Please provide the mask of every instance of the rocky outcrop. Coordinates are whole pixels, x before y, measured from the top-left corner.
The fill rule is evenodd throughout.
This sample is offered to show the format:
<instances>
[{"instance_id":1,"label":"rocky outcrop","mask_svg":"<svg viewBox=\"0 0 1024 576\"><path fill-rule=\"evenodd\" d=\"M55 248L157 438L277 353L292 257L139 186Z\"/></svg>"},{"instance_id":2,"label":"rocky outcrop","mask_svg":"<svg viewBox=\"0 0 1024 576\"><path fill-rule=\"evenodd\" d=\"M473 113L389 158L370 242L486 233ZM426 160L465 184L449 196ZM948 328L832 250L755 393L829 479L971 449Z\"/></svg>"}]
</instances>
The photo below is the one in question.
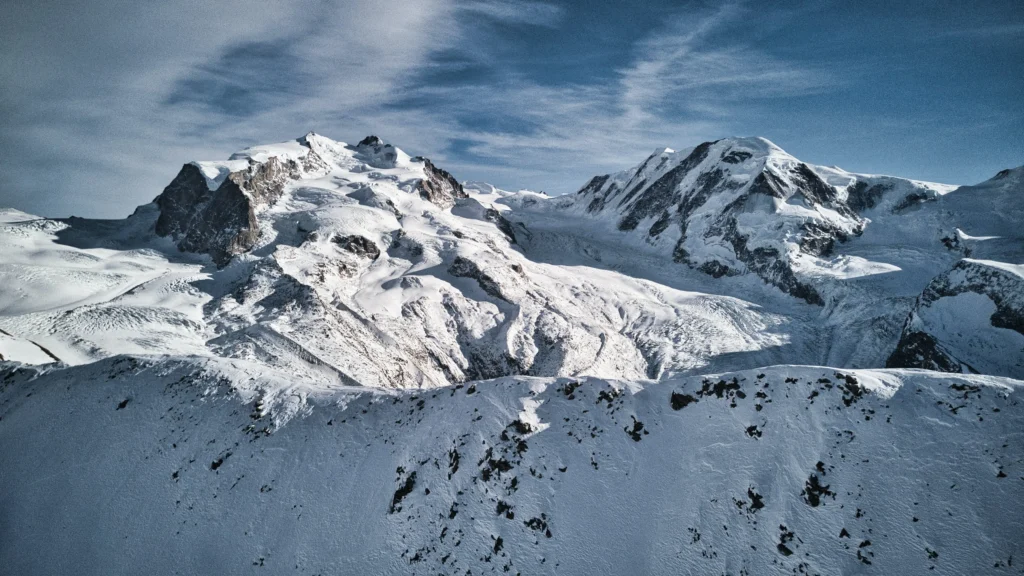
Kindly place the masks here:
<instances>
[{"instance_id":1,"label":"rocky outcrop","mask_svg":"<svg viewBox=\"0 0 1024 576\"><path fill-rule=\"evenodd\" d=\"M456 198L468 198L468 194L464 190L461 184L448 172L435 166L429 159L418 157L412 160L421 160L424 165L425 178L417 183L416 188L422 198L443 208L448 209L455 205Z\"/></svg>"},{"instance_id":2,"label":"rocky outcrop","mask_svg":"<svg viewBox=\"0 0 1024 576\"><path fill-rule=\"evenodd\" d=\"M713 142L707 142L698 146L681 162L648 186L637 197L618 224L619 230L634 230L641 221L654 215L663 213L668 207L680 204L683 200L683 194L688 191L679 190L679 185L686 176L695 168L704 161ZM705 183L699 188L707 188L709 184ZM680 205L680 212L686 208ZM702 191L695 191L698 196Z\"/></svg>"},{"instance_id":3,"label":"rocky outcrop","mask_svg":"<svg viewBox=\"0 0 1024 576\"><path fill-rule=\"evenodd\" d=\"M371 147L376 148L385 146L384 141L380 138L374 135L369 135L359 142L356 146L363 147Z\"/></svg>"},{"instance_id":4,"label":"rocky outcrop","mask_svg":"<svg viewBox=\"0 0 1024 576\"><path fill-rule=\"evenodd\" d=\"M962 259L950 271L934 279L921 295L920 306L928 306L944 297L951 297L969 292L986 295L995 304L996 310L990 318L992 326L1013 330L1024 336L1024 278L1010 267L979 260Z\"/></svg>"},{"instance_id":5,"label":"rocky outcrop","mask_svg":"<svg viewBox=\"0 0 1024 576\"><path fill-rule=\"evenodd\" d=\"M160 210L155 229L158 236L170 236L177 241L178 248L183 251L209 254L218 266L224 266L233 255L249 249L258 238L259 232L252 201L235 181L229 177L216 191L209 188L205 178L197 166L188 163L155 201Z\"/></svg>"},{"instance_id":6,"label":"rocky outcrop","mask_svg":"<svg viewBox=\"0 0 1024 576\"><path fill-rule=\"evenodd\" d=\"M933 312L942 300L968 294L984 296L994 304L995 311L987 319L992 328L1011 330L1024 337L1024 277L1021 273L1021 267L986 261L963 259L947 272L933 279L918 298L915 306L907 320L899 342L885 365L894 368L919 368L949 372L972 372L999 373L1019 377L1013 362L1024 357L1024 350L1017 347L996 331L991 332L975 326L979 320L977 308L947 307L945 314L955 314L955 318L937 321ZM1006 369L1000 370L993 364L991 351L1005 349L1012 357L998 363ZM950 323L963 325L955 327L956 332L969 332L970 339L965 343L958 333L949 334ZM943 338L955 339L960 346L944 343Z\"/></svg>"},{"instance_id":7,"label":"rocky outcrop","mask_svg":"<svg viewBox=\"0 0 1024 576\"><path fill-rule=\"evenodd\" d=\"M361 158L371 166L377 168L392 168L396 167L399 157L399 152L397 148L390 144L385 143L382 139L371 134L359 142L355 147L360 153Z\"/></svg>"},{"instance_id":8,"label":"rocky outcrop","mask_svg":"<svg viewBox=\"0 0 1024 576\"><path fill-rule=\"evenodd\" d=\"M486 209L484 215L488 221L495 223L498 228L505 236L508 240L510 244L516 244L517 242L515 230L511 222L507 219L498 211L494 209Z\"/></svg>"},{"instance_id":9,"label":"rocky outcrop","mask_svg":"<svg viewBox=\"0 0 1024 576\"><path fill-rule=\"evenodd\" d=\"M307 155L300 160L271 157L260 163L250 159L247 168L229 173L220 185L212 189L199 167L193 164L186 164L175 178L154 201L161 211L154 228L157 235L173 237L181 251L209 254L218 267L228 264L233 256L249 251L258 241L260 234L257 212L262 208L273 205L281 196L287 183L298 178L305 172L321 169L327 165L311 150Z\"/></svg>"},{"instance_id":10,"label":"rocky outcrop","mask_svg":"<svg viewBox=\"0 0 1024 576\"><path fill-rule=\"evenodd\" d=\"M716 277L750 272L791 295L821 306L825 301L818 290L794 271L791 260L801 254L819 258L830 258L836 245L862 233L865 222L841 192L807 164L798 161L762 138L736 138L702 143L688 152L658 151L635 168L621 173L594 177L577 194L573 206L590 215L615 214L617 230L643 236L647 242L656 245L671 237L673 260ZM872 204L880 191L856 189L852 197L858 209ZM722 246L731 248L731 254L722 253Z\"/></svg>"},{"instance_id":11,"label":"rocky outcrop","mask_svg":"<svg viewBox=\"0 0 1024 576\"><path fill-rule=\"evenodd\" d=\"M977 371L956 359L951 352L944 349L934 337L924 332L913 330L907 330L901 337L895 349L886 362L886 368L914 368L953 373L976 373Z\"/></svg>"},{"instance_id":12,"label":"rocky outcrop","mask_svg":"<svg viewBox=\"0 0 1024 576\"><path fill-rule=\"evenodd\" d=\"M449 266L448 271L452 276L470 278L476 281L482 290L489 295L502 300L508 301L508 299L503 293L500 285L492 276L481 270L479 266L473 261L461 256L455 258L451 265Z\"/></svg>"},{"instance_id":13,"label":"rocky outcrop","mask_svg":"<svg viewBox=\"0 0 1024 576\"><path fill-rule=\"evenodd\" d=\"M363 236L357 235L342 236L336 235L330 240L342 249L355 255L375 260L380 256L380 250L373 241Z\"/></svg>"}]
</instances>

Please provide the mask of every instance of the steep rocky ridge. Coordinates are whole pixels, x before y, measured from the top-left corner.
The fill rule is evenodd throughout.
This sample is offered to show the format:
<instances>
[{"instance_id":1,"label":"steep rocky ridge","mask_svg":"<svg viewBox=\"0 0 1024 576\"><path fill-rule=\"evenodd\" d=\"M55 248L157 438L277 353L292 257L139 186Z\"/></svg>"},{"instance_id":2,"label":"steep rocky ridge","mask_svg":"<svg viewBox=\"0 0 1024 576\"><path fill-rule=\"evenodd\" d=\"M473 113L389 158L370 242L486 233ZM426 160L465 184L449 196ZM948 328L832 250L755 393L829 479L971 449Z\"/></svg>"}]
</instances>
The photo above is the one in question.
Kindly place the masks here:
<instances>
[{"instance_id":1,"label":"steep rocky ridge","mask_svg":"<svg viewBox=\"0 0 1024 576\"><path fill-rule=\"evenodd\" d=\"M153 204L142 206L128 221L47 220L28 217L3 224L5 278L13 287L32 277L26 291L62 294L45 280L74 275L91 296L53 297L37 308L18 295L0 322L14 342L36 342L69 364L88 362L123 351L167 350L255 361L328 386L428 387L510 375L648 378L778 363L804 363L854 367L919 364L892 358L895 350L947 350L952 359L971 357L955 351L964 341L942 337L934 343L906 327L926 286L966 256L981 253L1012 263L1019 233L1010 224L1019 207L1019 170L1011 170L979 186L956 189L884 176L865 176L801 162L764 139L725 139L683 151L659 150L634 169L593 179L576 195L552 198L527 191L512 193L477 182L463 188L451 174L372 136L352 146L311 133L294 141L249 148L224 161L189 163ZM1017 376L1017 364L996 363L990 372ZM927 364L960 371L960 359ZM998 201L1001 216L985 218ZM34 261L18 255L46 255Z\"/></svg>"},{"instance_id":2,"label":"steep rocky ridge","mask_svg":"<svg viewBox=\"0 0 1024 576\"><path fill-rule=\"evenodd\" d=\"M311 133L298 140L243 150L226 161L189 163L164 194L125 220L47 219L0 208L0 566L13 573L273 573L674 574L1019 573L1024 496L1023 369L1022 169L1008 170L977 186L958 188L803 164L762 139L726 139L681 152L658 151L636 169L592 179L578 195L556 198L457 182L453 176L372 136L353 146ZM880 369L886 364L927 369Z\"/></svg>"},{"instance_id":3,"label":"steep rocky ridge","mask_svg":"<svg viewBox=\"0 0 1024 576\"><path fill-rule=\"evenodd\" d=\"M894 211L938 197L941 186L900 181L898 186L886 181L899 179L857 176L837 187L827 180L839 180L840 171L820 169L798 161L764 138L734 138L704 143L692 149L677 152L667 149L656 152L635 168L616 174L598 176L588 182L564 208L596 218L614 218L617 229L635 234L654 246L664 246L677 261L716 277L750 272L784 291L813 304L825 304L821 286L798 271L799 261L831 257L837 245L861 234L867 223L862 213L884 204Z\"/></svg>"},{"instance_id":4,"label":"steep rocky ridge","mask_svg":"<svg viewBox=\"0 0 1024 576\"><path fill-rule=\"evenodd\" d=\"M982 260L962 259L949 271L935 278L922 293L908 317L897 348L887 362L890 367L921 368L951 372L1001 373L1024 377L1024 266Z\"/></svg>"}]
</instances>

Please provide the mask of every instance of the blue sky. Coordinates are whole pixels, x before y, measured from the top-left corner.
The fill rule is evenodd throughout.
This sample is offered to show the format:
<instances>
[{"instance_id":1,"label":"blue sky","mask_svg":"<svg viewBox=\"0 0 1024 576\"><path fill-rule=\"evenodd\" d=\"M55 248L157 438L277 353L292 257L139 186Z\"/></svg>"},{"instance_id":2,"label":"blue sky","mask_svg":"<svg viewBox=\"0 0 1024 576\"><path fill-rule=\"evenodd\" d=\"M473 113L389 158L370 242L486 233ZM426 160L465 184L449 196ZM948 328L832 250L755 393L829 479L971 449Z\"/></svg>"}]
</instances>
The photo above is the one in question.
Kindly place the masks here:
<instances>
[{"instance_id":1,"label":"blue sky","mask_svg":"<svg viewBox=\"0 0 1024 576\"><path fill-rule=\"evenodd\" d=\"M1024 164L1024 1L771 3L735 2L527 2L424 0L286 1L256 5L240 1L15 0L0 24L0 204L48 216L120 217L156 196L188 159L219 159L244 146L295 138L310 130L351 143L372 132L414 154L427 155L462 179L485 180L505 188L572 192L592 175L632 166L657 147L684 147L730 135L763 135L803 160L868 173L884 173L948 183L976 183L1004 168Z\"/></svg>"}]
</instances>

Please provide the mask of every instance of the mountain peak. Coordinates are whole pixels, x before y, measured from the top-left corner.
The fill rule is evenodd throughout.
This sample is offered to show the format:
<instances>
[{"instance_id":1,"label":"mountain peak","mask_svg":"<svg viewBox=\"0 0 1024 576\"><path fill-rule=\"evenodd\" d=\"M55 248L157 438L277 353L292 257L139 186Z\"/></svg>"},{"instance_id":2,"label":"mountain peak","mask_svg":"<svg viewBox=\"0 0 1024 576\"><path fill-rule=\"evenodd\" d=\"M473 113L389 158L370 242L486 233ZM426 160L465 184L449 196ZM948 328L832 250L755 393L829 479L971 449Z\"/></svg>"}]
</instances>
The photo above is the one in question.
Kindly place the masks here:
<instances>
[{"instance_id":1,"label":"mountain peak","mask_svg":"<svg viewBox=\"0 0 1024 576\"><path fill-rule=\"evenodd\" d=\"M84 573L195 572L198 553L206 573L340 572L609 573L653 572L850 573L860 568L881 573L1001 573L1018 552L1024 505L1020 443L1006 442L1024 426L1024 283L1021 193L1013 173L943 195L910 180L839 172L801 162L762 139L725 139L678 151L662 150L629 171L594 178L579 195L551 198L459 181L426 158L410 159L392 145L352 145L309 134L289 142L247 148L230 161L187 164L157 200L123 221L48 220L0 210L0 484L0 561L15 573ZM908 367L979 373L947 375Z\"/></svg>"},{"instance_id":2,"label":"mountain peak","mask_svg":"<svg viewBox=\"0 0 1024 576\"><path fill-rule=\"evenodd\" d=\"M385 145L384 141L380 138L374 135L369 135L360 141L357 145L361 147L379 147Z\"/></svg>"},{"instance_id":3,"label":"mountain peak","mask_svg":"<svg viewBox=\"0 0 1024 576\"><path fill-rule=\"evenodd\" d=\"M717 277L752 272L771 284L812 304L826 304L821 292L794 270L804 261L830 257L836 245L862 233L867 222L861 213L870 210L903 210L938 197L942 187L905 180L857 175L804 163L764 137L728 137L676 152L660 149L633 169L593 178L577 194L571 205L590 216L614 221L617 230L642 237L648 243L665 247L674 260Z\"/></svg>"}]
</instances>

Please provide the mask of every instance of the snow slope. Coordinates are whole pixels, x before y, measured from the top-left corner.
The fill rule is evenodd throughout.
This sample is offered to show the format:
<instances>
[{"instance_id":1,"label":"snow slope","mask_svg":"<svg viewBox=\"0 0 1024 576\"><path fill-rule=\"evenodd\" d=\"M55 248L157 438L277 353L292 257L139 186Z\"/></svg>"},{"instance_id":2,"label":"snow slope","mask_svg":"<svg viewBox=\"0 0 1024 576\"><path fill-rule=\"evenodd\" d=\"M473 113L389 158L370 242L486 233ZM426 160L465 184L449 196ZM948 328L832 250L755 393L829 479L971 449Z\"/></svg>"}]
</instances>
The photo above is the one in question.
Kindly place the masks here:
<instances>
[{"instance_id":1,"label":"snow slope","mask_svg":"<svg viewBox=\"0 0 1024 576\"><path fill-rule=\"evenodd\" d=\"M1023 204L1020 168L975 187L954 188L884 176L868 176L802 163L763 138L726 139L679 152L659 150L635 169L594 179L575 196L553 198L526 191L511 193L480 182L462 185L444 170L371 136L352 146L311 133L295 141L252 147L223 162L189 162L153 204L140 207L127 221L44 220L11 211L0 228L0 271L10 288L0 293L0 327L14 338L36 342L71 365L121 353L177 353L242 358L331 385L430 386L514 374L644 378L782 363L866 367L891 366L919 296L930 282L975 252L995 261L1019 263L1024 242L1013 223ZM994 374L1022 377L1019 361L991 364ZM897 366L924 367L911 353L896 355ZM984 341L981 346L1005 351L1006 345Z\"/></svg>"},{"instance_id":2,"label":"snow slope","mask_svg":"<svg viewBox=\"0 0 1024 576\"><path fill-rule=\"evenodd\" d=\"M288 374L252 374L236 362L207 359L120 357L70 369L8 367L0 377L0 445L20 447L0 451L0 556L11 573L423 574L452 573L591 574L595 573L1020 574L1024 520L1024 412L1019 381L983 376L940 376L928 372L779 366L730 374L641 383L587 379L514 377L431 390L393 392L361 388L326 391L293 381Z\"/></svg>"},{"instance_id":3,"label":"snow slope","mask_svg":"<svg viewBox=\"0 0 1024 576\"><path fill-rule=\"evenodd\" d=\"M35 219L3 227L4 240L19 248L0 254L0 269L16 285L37 277L41 281L2 295L75 293L58 302L3 309L0 327L19 337L35 339L72 365L119 353L167 352L238 358L289 371L327 386L421 387L513 374L642 378L703 369L726 358L732 367L808 360L790 351L793 339L787 318L746 299L676 288L592 266L564 266L531 260L520 250L531 234L505 220L494 201L509 195L491 188L457 189L442 170L371 138L353 147L311 133L297 142L255 148L235 155L230 162L188 164L154 204L143 206L123 224L74 220L58 222ZM132 273L92 264L89 281L50 290L67 271L70 255L90 263L101 257L131 263ZM147 350L134 341L142 331L151 342ZM90 319L100 314L107 326Z\"/></svg>"},{"instance_id":4,"label":"snow slope","mask_svg":"<svg viewBox=\"0 0 1024 576\"><path fill-rule=\"evenodd\" d=\"M785 303L778 310L789 318L814 316L795 331L810 335L814 352L786 358L784 362L872 368L897 361L897 366L924 367L915 354L898 354L892 359L919 298L932 281L958 267L965 257L980 257L1013 265L1024 262L1024 236L1018 224L1024 216L1024 167L1008 170L977 186L956 187L884 176L849 173L838 168L805 164L763 138L728 138L681 151L658 150L639 165L623 172L595 177L574 195L551 199L524 193L495 200L511 208L507 216L534 232L524 249L530 259L564 259L565 246L580 246L585 256L614 268L676 286L709 286L708 290L771 305L778 301L750 281L752 277L819 308L819 314ZM1001 350L1008 360L987 365L991 373L1024 378L1020 365L1024 348L987 328L972 346ZM703 275L717 279L709 284L694 277Z\"/></svg>"},{"instance_id":5,"label":"snow slope","mask_svg":"<svg viewBox=\"0 0 1024 576\"><path fill-rule=\"evenodd\" d=\"M442 168L373 137L349 145L312 133L293 141L247 148L227 160L189 162L159 196L124 220L47 219L0 209L0 565L16 574L245 573L729 573L1020 573L1024 485L1020 394L1024 372L1024 238L1018 229L1024 203L1024 167L1002 172L986 183L961 188L807 165L762 138L729 138L682 151L658 150L635 169L596 178L568 198L461 182Z\"/></svg>"},{"instance_id":6,"label":"snow slope","mask_svg":"<svg viewBox=\"0 0 1024 576\"><path fill-rule=\"evenodd\" d=\"M206 277L200 264L167 257L167 246L147 230L140 231L121 222L72 220L61 222L7 212L0 224L0 332L7 335L0 343L0 352L5 358L31 363L59 361L74 365L122 353L202 353L205 333L202 305L210 298L192 284ZM124 235L134 242L132 249L80 248L66 244L86 232ZM45 354L14 355L5 340L31 342Z\"/></svg>"}]
</instances>

